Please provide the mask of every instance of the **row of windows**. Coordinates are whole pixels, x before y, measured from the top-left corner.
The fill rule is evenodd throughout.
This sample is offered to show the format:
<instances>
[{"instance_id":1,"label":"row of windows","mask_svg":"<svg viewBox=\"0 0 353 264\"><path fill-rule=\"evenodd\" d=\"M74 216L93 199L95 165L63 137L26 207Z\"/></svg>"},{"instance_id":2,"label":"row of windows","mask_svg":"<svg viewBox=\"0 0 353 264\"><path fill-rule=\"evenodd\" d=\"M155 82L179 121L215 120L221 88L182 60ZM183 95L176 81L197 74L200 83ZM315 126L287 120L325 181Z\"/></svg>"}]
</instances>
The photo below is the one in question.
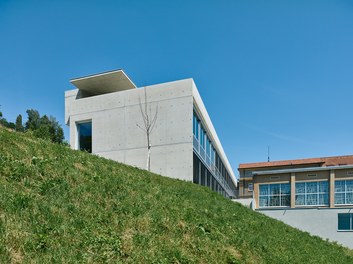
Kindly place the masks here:
<instances>
[{"instance_id":1,"label":"row of windows","mask_svg":"<svg viewBox=\"0 0 353 264\"><path fill-rule=\"evenodd\" d=\"M260 207L279 206L290 206L290 184L264 184L260 185Z\"/></svg>"},{"instance_id":2,"label":"row of windows","mask_svg":"<svg viewBox=\"0 0 353 264\"><path fill-rule=\"evenodd\" d=\"M295 185L296 192L295 193L295 205L302 206L325 206L329 205L329 186L328 181L318 181L316 182L297 182ZM289 183L282 184L260 184L259 189L259 207L284 206L290 206L290 198L291 192ZM353 204L353 180L337 180L335 183L335 205Z\"/></svg>"},{"instance_id":3,"label":"row of windows","mask_svg":"<svg viewBox=\"0 0 353 264\"><path fill-rule=\"evenodd\" d=\"M317 182L310 182L296 183L296 195L295 204L298 205L328 205L329 203L329 186L327 181L321 181Z\"/></svg>"},{"instance_id":4,"label":"row of windows","mask_svg":"<svg viewBox=\"0 0 353 264\"><path fill-rule=\"evenodd\" d=\"M193 156L193 182L200 185L209 187L212 190L228 198L229 196L227 193L214 177L213 175L207 168L199 159L194 153Z\"/></svg>"},{"instance_id":5,"label":"row of windows","mask_svg":"<svg viewBox=\"0 0 353 264\"><path fill-rule=\"evenodd\" d=\"M202 160L207 164L212 172L223 178L228 185L234 191L236 188L231 178L231 177L214 147L203 126L200 120L194 111L193 118L193 126L194 144L194 148L199 155Z\"/></svg>"},{"instance_id":6,"label":"row of windows","mask_svg":"<svg viewBox=\"0 0 353 264\"><path fill-rule=\"evenodd\" d=\"M193 118L193 133L195 137L198 141L200 145L209 159L210 159L212 163L215 163L216 152L205 130L202 126L201 122L194 113Z\"/></svg>"}]
</instances>

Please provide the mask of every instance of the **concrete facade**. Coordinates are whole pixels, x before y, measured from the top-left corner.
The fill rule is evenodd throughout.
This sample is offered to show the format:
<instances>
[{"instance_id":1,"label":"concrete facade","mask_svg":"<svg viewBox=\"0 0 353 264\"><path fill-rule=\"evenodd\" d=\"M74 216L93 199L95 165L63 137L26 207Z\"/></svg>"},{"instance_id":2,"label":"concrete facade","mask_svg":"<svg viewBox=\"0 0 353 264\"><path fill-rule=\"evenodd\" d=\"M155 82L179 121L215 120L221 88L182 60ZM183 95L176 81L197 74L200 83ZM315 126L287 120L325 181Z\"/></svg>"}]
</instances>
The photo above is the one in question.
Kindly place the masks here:
<instances>
[{"instance_id":1,"label":"concrete facade","mask_svg":"<svg viewBox=\"0 0 353 264\"><path fill-rule=\"evenodd\" d=\"M265 210L260 210L258 211L268 216L279 220L285 223L301 230L320 237L324 239L328 239L331 241L335 241L342 245L353 249L353 232L343 232L337 230L338 222L338 213L353 213L353 208L337 208L333 209L327 208L297 208L295 209L287 209Z\"/></svg>"},{"instance_id":2,"label":"concrete facade","mask_svg":"<svg viewBox=\"0 0 353 264\"><path fill-rule=\"evenodd\" d=\"M147 144L146 133L139 128L144 123L141 111L141 105L144 106L145 96L146 91L148 106L153 113L158 108L156 124L150 136L151 146L151 171L169 177L193 182L193 114L195 107L207 125L208 131L218 152L232 175L234 184L236 186L234 174L203 103L193 80L189 79L137 88L123 72L120 70L105 74L101 74L75 79L71 82L79 89L65 91L65 122L70 128L70 144L73 149L78 149L78 134L77 125L82 122L88 121L92 122L92 153L107 158L144 169L147 169ZM232 196L231 192L224 196Z\"/></svg>"}]
</instances>

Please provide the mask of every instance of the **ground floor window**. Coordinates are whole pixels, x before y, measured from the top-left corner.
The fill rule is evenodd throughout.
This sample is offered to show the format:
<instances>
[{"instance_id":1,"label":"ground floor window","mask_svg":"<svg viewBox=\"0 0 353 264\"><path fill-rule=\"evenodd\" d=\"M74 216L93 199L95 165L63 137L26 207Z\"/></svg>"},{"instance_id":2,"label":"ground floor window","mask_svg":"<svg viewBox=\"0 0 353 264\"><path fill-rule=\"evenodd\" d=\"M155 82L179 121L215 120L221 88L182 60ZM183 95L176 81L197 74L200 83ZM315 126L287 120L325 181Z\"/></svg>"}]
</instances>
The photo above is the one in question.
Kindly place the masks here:
<instances>
[{"instance_id":1,"label":"ground floor window","mask_svg":"<svg viewBox=\"0 0 353 264\"><path fill-rule=\"evenodd\" d=\"M341 231L353 231L353 213L339 213L338 216L338 230Z\"/></svg>"},{"instance_id":2,"label":"ground floor window","mask_svg":"<svg viewBox=\"0 0 353 264\"><path fill-rule=\"evenodd\" d=\"M296 205L328 205L329 203L329 188L328 181L319 181L315 182L297 182L296 185L296 197L295 201Z\"/></svg>"},{"instance_id":3,"label":"ground floor window","mask_svg":"<svg viewBox=\"0 0 353 264\"><path fill-rule=\"evenodd\" d=\"M92 153L92 122L83 122L77 124L78 138L78 149L84 151L88 151L86 152Z\"/></svg>"},{"instance_id":4,"label":"ground floor window","mask_svg":"<svg viewBox=\"0 0 353 264\"><path fill-rule=\"evenodd\" d=\"M260 193L259 194L259 206L262 207L286 206L290 206L290 186L289 182L284 184L260 184L259 189Z\"/></svg>"},{"instance_id":5,"label":"ground floor window","mask_svg":"<svg viewBox=\"0 0 353 264\"><path fill-rule=\"evenodd\" d=\"M353 204L353 180L338 180L336 181L335 182L335 204L339 205L340 204Z\"/></svg>"}]
</instances>

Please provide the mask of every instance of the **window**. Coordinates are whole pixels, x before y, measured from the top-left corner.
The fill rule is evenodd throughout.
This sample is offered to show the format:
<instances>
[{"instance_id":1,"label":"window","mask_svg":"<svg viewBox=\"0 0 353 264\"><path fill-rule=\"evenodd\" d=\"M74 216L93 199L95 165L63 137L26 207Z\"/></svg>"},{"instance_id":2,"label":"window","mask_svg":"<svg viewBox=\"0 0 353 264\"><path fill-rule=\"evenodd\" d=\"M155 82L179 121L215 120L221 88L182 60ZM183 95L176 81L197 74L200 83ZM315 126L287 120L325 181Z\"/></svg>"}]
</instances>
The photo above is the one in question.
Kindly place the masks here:
<instances>
[{"instance_id":1,"label":"window","mask_svg":"<svg viewBox=\"0 0 353 264\"><path fill-rule=\"evenodd\" d=\"M249 183L248 186L248 191L251 192L253 191L253 183Z\"/></svg>"},{"instance_id":2,"label":"window","mask_svg":"<svg viewBox=\"0 0 353 264\"><path fill-rule=\"evenodd\" d=\"M208 139L208 137L206 137L206 152L207 156L210 156L210 147L211 143Z\"/></svg>"},{"instance_id":3,"label":"window","mask_svg":"<svg viewBox=\"0 0 353 264\"><path fill-rule=\"evenodd\" d=\"M296 183L296 197L295 201L296 205L328 205L329 203L329 190L328 181L321 181L317 182L300 182Z\"/></svg>"},{"instance_id":4,"label":"window","mask_svg":"<svg viewBox=\"0 0 353 264\"><path fill-rule=\"evenodd\" d=\"M92 122L87 122L83 123L79 123L77 124L78 136L78 149L84 151L88 151L86 152L92 153Z\"/></svg>"},{"instance_id":5,"label":"window","mask_svg":"<svg viewBox=\"0 0 353 264\"><path fill-rule=\"evenodd\" d=\"M335 204L339 205L340 204L353 204L353 180L338 180L336 181L335 182Z\"/></svg>"},{"instance_id":6,"label":"window","mask_svg":"<svg viewBox=\"0 0 353 264\"><path fill-rule=\"evenodd\" d=\"M338 216L338 230L341 231L353 231L353 213L339 213Z\"/></svg>"},{"instance_id":7,"label":"window","mask_svg":"<svg viewBox=\"0 0 353 264\"><path fill-rule=\"evenodd\" d=\"M260 189L259 202L259 206L261 207L265 207L286 206L290 206L290 185L291 184L288 183L284 184L261 184L259 188Z\"/></svg>"},{"instance_id":8,"label":"window","mask_svg":"<svg viewBox=\"0 0 353 264\"><path fill-rule=\"evenodd\" d=\"M200 144L203 149L205 149L205 133L202 127L200 125Z\"/></svg>"},{"instance_id":9,"label":"window","mask_svg":"<svg viewBox=\"0 0 353 264\"><path fill-rule=\"evenodd\" d=\"M195 114L193 116L193 133L197 140L198 138L199 140L199 120L197 118Z\"/></svg>"}]
</instances>

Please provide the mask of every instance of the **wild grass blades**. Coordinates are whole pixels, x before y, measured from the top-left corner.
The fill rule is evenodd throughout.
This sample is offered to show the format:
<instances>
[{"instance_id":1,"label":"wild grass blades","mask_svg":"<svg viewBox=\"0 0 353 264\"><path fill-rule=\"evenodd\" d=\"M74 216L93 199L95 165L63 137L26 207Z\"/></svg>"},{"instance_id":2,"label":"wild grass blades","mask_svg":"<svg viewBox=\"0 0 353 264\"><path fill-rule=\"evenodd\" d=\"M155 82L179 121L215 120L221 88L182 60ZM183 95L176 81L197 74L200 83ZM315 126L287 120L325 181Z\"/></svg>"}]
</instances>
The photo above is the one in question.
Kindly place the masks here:
<instances>
[{"instance_id":1,"label":"wild grass blades","mask_svg":"<svg viewBox=\"0 0 353 264\"><path fill-rule=\"evenodd\" d=\"M101 263L292 263L353 263L353 254L350 250L299 231L284 224L234 203L203 187L190 183L159 176L142 170L82 152L72 150L64 146L37 139L29 134L17 133L0 128L0 263L32 262L37 263L74 263L78 262Z\"/></svg>"}]
</instances>

